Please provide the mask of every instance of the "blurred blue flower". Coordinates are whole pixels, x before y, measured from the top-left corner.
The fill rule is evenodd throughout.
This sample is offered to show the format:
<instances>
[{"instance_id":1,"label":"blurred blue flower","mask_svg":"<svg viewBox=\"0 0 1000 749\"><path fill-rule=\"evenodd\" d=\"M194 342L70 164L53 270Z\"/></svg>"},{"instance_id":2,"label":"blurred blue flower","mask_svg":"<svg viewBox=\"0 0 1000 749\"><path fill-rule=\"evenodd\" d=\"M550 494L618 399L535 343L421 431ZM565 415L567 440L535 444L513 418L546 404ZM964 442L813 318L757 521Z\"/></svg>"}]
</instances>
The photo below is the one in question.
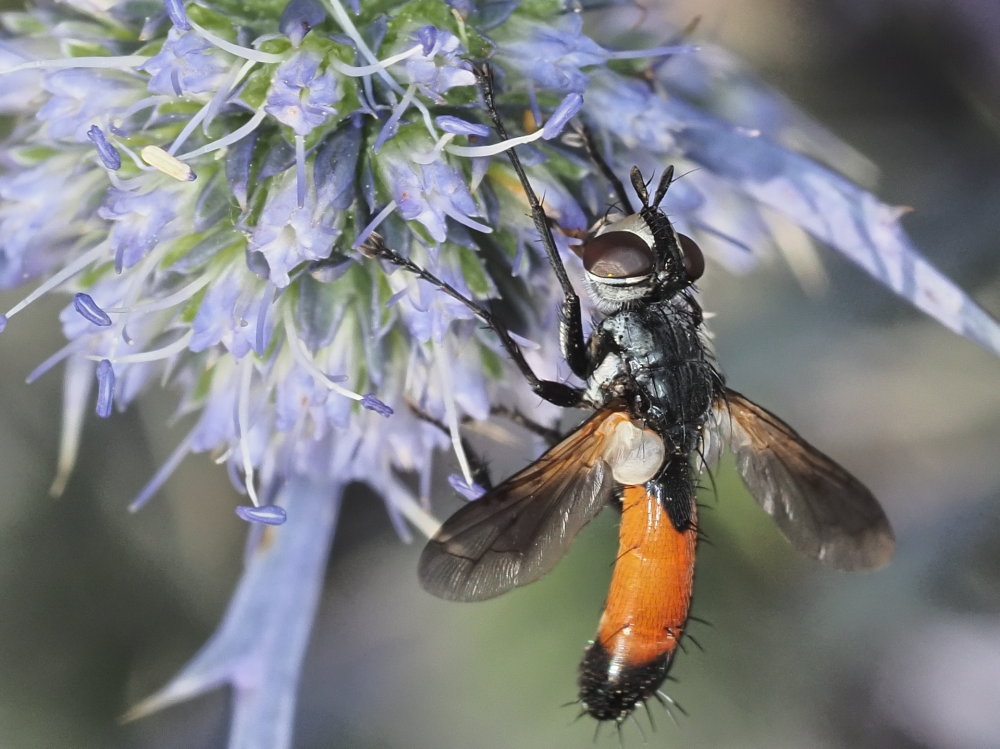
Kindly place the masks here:
<instances>
[{"instance_id":1,"label":"blurred blue flower","mask_svg":"<svg viewBox=\"0 0 1000 749\"><path fill-rule=\"evenodd\" d=\"M600 40L584 33L581 16L554 2L530 3L419 2L344 5L338 0L292 0L280 14L275 3L166 3L161 14L134 0L94 3L80 0L4 15L0 55L0 111L15 118L0 151L0 284L8 288L38 279L39 286L0 317L0 331L45 293L68 295L62 322L68 344L33 371L32 379L65 361L67 434L55 487L62 487L73 464L85 410L103 417L126 407L152 384L165 382L177 392L178 411L196 415L191 430L131 506L141 508L188 452L223 455L235 486L249 498L238 517L250 522L253 553L228 612L211 641L169 685L129 713L135 717L227 682L235 688L231 747L288 747L299 672L343 487L362 480L379 492L400 535L436 528L427 506L433 453L451 444L463 473L450 483L469 498L480 494L460 445L461 421L486 419L497 403L552 419L553 409L539 405L467 309L407 275L362 259L355 249L376 228L395 249L418 260L458 289L478 299L499 298L517 313L525 356L542 376L565 378L556 335L559 290L548 272L523 195L503 152L516 143L556 231L554 236L571 270L579 267L571 247L611 200L607 182L580 149L579 124L586 124L611 168L621 176L635 163L647 177L673 163L686 176L669 191L670 215L721 264L744 272L774 243L775 224L785 220L848 256L880 281L952 329L1000 354L999 325L916 253L899 224L901 210L885 205L819 162L841 163L847 149L716 49L672 43L672 28L651 39L618 32L621 7L588 28L601 29ZM469 60L488 58L499 78L498 102L513 136L509 143L494 142ZM416 491L398 476L416 474Z\"/></svg>"}]
</instances>

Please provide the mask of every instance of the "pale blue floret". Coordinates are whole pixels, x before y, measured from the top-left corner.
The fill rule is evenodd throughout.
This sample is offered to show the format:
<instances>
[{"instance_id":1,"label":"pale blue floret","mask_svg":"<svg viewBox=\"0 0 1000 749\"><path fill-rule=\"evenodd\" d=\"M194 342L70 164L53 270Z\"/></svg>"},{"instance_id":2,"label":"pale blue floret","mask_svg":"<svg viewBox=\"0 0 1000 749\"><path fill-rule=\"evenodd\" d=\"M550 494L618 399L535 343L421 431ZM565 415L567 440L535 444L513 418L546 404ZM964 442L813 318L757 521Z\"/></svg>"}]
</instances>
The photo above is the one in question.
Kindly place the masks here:
<instances>
[{"instance_id":1,"label":"pale blue floret","mask_svg":"<svg viewBox=\"0 0 1000 749\"><path fill-rule=\"evenodd\" d=\"M81 230L92 225L92 215L106 179L99 176L99 172L107 173L103 168L79 172L75 180L68 183L64 175L78 168L77 159L70 150L36 163L19 164L8 152L6 159L0 154L8 171L0 174L0 236L4 237L0 249L0 286L10 288L40 276L65 262L65 247L75 241ZM53 221L56 205L62 220Z\"/></svg>"},{"instance_id":2,"label":"pale blue floret","mask_svg":"<svg viewBox=\"0 0 1000 749\"><path fill-rule=\"evenodd\" d=\"M520 19L511 21L504 28L506 38L498 53L506 70L516 70L520 76L532 82L537 88L568 93L582 93L586 90L589 76L584 69L601 65L607 60L608 54L604 48L582 33L582 18L576 14L570 14L557 24Z\"/></svg>"},{"instance_id":3,"label":"pale blue floret","mask_svg":"<svg viewBox=\"0 0 1000 749\"><path fill-rule=\"evenodd\" d=\"M275 179L276 183L267 198L258 222L251 232L248 243L249 251L261 254L267 263L269 280L281 289L290 283L289 272L301 265L303 261L315 261L329 257L335 240L342 232L331 223L336 220L336 214L330 213L327 204L317 206L307 199L305 205L300 208L297 193L297 181L294 174L287 173Z\"/></svg>"},{"instance_id":4,"label":"pale blue floret","mask_svg":"<svg viewBox=\"0 0 1000 749\"><path fill-rule=\"evenodd\" d=\"M179 96L213 93L225 84L231 63L219 49L193 31L184 31L172 26L161 50L140 68L151 75L147 86L149 93Z\"/></svg>"},{"instance_id":5,"label":"pale blue floret","mask_svg":"<svg viewBox=\"0 0 1000 749\"><path fill-rule=\"evenodd\" d=\"M338 78L330 72L320 72L320 61L314 54L301 52L278 67L264 109L282 123L290 127L298 135L307 135L315 128L325 123L337 110L333 107L341 98Z\"/></svg>"},{"instance_id":6,"label":"pale blue floret","mask_svg":"<svg viewBox=\"0 0 1000 749\"><path fill-rule=\"evenodd\" d=\"M188 345L190 351L199 352L220 344L237 359L241 359L252 351L261 355L272 335L274 320L265 313L273 292L267 284L259 282L244 268L233 267L228 269L214 279L213 283L207 288L191 325L193 335Z\"/></svg>"},{"instance_id":7,"label":"pale blue floret","mask_svg":"<svg viewBox=\"0 0 1000 749\"><path fill-rule=\"evenodd\" d=\"M137 91L141 90L137 82L126 78L116 71L80 69L68 69L52 72L45 77L43 87L49 95L45 103L37 112L37 118L44 123L48 133L53 139L69 139L83 142L94 122L104 122L110 117L122 112L137 98Z\"/></svg>"},{"instance_id":8,"label":"pale blue floret","mask_svg":"<svg viewBox=\"0 0 1000 749\"><path fill-rule=\"evenodd\" d=\"M417 221L425 227L434 241L443 242L447 237L447 217L451 218L467 226L489 232L488 226L471 218L480 215L480 210L473 199L465 178L456 168L446 163L434 162L427 164L415 163L407 158L405 152L398 148L385 150L383 162L387 182L401 219L409 221Z\"/></svg>"},{"instance_id":9,"label":"pale blue floret","mask_svg":"<svg viewBox=\"0 0 1000 749\"><path fill-rule=\"evenodd\" d=\"M178 204L168 199L169 191L152 189L126 191L115 188L109 188L105 202L98 211L98 216L111 222L109 240L117 272L131 267L166 238L164 231L178 215Z\"/></svg>"},{"instance_id":10,"label":"pale blue floret","mask_svg":"<svg viewBox=\"0 0 1000 749\"><path fill-rule=\"evenodd\" d=\"M417 86L418 90L433 101L444 101L443 97L446 92L455 87L475 85L475 78L469 63L461 57L463 51L457 37L446 31L439 30L432 26L424 26L415 33L421 45L421 55L407 59L404 64L405 69L411 83Z\"/></svg>"}]
</instances>

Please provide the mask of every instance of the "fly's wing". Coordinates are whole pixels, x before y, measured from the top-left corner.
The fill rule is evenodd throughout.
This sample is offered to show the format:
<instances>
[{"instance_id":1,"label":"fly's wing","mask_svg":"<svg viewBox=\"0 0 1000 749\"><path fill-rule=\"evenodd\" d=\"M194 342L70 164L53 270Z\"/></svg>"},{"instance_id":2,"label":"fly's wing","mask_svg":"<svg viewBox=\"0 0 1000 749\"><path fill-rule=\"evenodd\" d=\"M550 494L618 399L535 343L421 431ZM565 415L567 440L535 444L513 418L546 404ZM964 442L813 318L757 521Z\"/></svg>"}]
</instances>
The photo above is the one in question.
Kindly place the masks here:
<instances>
[{"instance_id":1,"label":"fly's wing","mask_svg":"<svg viewBox=\"0 0 1000 749\"><path fill-rule=\"evenodd\" d=\"M464 506L450 517L424 549L419 564L419 578L424 588L431 593L448 600L471 601L490 599L516 587L535 581L555 566L581 528L592 519L609 500L615 483L610 468L604 458L615 423L626 417L618 410L606 408L600 411L533 463L478 499Z\"/></svg>"},{"instance_id":2,"label":"fly's wing","mask_svg":"<svg viewBox=\"0 0 1000 749\"><path fill-rule=\"evenodd\" d=\"M886 564L894 552L894 536L883 510L868 489L831 459L808 443L783 421L738 393L729 389L713 405L721 433L728 434L739 471L748 489L764 510L774 518L780 530L796 549L833 567L845 570L874 569Z\"/></svg>"}]
</instances>

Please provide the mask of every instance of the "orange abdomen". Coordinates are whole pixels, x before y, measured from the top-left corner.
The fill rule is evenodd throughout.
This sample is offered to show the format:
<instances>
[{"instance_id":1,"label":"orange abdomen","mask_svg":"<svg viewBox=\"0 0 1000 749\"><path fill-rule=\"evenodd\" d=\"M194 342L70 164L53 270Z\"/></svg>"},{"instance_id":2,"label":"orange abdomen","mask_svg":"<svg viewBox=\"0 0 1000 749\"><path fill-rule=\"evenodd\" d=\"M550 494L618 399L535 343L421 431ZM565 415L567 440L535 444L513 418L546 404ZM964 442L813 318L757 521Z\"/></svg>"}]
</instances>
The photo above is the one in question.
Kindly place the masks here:
<instances>
[{"instance_id":1,"label":"orange abdomen","mask_svg":"<svg viewBox=\"0 0 1000 749\"><path fill-rule=\"evenodd\" d=\"M695 500L693 495L673 500L691 502L690 521L682 531L677 530L658 499L641 485L623 487L619 549L607 600L595 640L588 648L581 665L580 700L596 719L621 721L639 704L655 692L665 678L688 618L692 593L697 536Z\"/></svg>"}]
</instances>

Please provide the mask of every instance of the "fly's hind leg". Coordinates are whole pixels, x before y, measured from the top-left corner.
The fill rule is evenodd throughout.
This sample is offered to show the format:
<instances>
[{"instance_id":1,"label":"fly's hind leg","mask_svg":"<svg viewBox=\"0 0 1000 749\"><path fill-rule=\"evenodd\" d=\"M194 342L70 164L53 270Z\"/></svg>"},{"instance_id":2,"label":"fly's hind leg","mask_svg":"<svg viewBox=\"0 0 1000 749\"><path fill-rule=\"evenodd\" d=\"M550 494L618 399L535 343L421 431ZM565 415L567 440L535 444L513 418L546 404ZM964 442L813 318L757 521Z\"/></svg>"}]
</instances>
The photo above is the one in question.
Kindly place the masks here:
<instances>
[{"instance_id":1,"label":"fly's hind leg","mask_svg":"<svg viewBox=\"0 0 1000 749\"><path fill-rule=\"evenodd\" d=\"M465 454L468 460L472 482L485 490L490 490L493 486L487 461L475 450L471 446L465 438L461 437L461 449ZM447 425L424 410L412 400L406 399L410 410L420 419L432 425L449 437L451 437L451 432Z\"/></svg>"},{"instance_id":2,"label":"fly's hind leg","mask_svg":"<svg viewBox=\"0 0 1000 749\"><path fill-rule=\"evenodd\" d=\"M542 438L548 447L552 446L563 436L559 431L534 421L516 409L499 405L491 408L491 414L502 416L526 430ZM488 491L493 488L488 462L480 453L473 448L465 438L461 436L461 448L467 457L473 482ZM435 427L447 436L451 437L451 432L446 424L428 413L415 402L408 399L407 404L414 415ZM467 417L462 420L463 424L468 422Z\"/></svg>"}]
</instances>

